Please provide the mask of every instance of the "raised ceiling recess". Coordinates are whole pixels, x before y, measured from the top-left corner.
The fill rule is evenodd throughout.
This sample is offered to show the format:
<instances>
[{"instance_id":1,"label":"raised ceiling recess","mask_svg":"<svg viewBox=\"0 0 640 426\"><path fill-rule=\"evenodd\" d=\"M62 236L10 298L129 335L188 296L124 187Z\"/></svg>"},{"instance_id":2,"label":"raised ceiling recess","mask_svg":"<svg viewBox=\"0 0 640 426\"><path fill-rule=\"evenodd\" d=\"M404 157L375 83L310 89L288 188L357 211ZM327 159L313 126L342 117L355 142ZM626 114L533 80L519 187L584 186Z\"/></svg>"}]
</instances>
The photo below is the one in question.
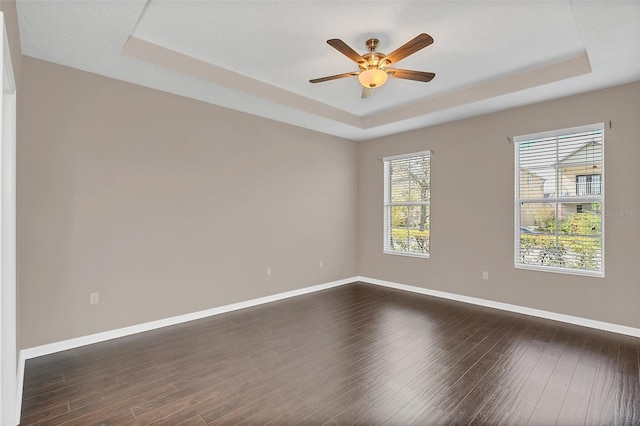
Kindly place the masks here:
<instances>
[{"instance_id":1,"label":"raised ceiling recess","mask_svg":"<svg viewBox=\"0 0 640 426\"><path fill-rule=\"evenodd\" d=\"M640 2L525 1L511 2L430 2L238 1L63 1L17 0L22 50L25 55L291 124L355 140L364 140L435 124L629 82L640 80ZM418 53L402 58L402 69L432 73L438 76L427 84L395 74L382 85L375 86L375 96L361 99L363 87L356 79L346 78L323 84L309 84L309 79L334 75L345 67L345 53L325 41L336 39L363 52L369 44L373 52L403 46L424 32L437 41ZM363 68L355 66L352 72L359 74Z\"/></svg>"}]
</instances>

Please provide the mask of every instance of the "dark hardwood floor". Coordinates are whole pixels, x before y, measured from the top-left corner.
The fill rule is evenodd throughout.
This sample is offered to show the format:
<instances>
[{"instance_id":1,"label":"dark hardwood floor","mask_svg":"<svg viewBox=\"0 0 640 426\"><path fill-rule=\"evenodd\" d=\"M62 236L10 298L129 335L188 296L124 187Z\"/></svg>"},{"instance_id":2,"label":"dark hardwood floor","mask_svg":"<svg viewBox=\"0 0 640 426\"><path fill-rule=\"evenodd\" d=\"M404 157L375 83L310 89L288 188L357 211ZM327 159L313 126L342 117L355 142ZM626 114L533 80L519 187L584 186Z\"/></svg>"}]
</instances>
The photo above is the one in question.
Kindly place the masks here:
<instances>
[{"instance_id":1,"label":"dark hardwood floor","mask_svg":"<svg viewBox=\"0 0 640 426\"><path fill-rule=\"evenodd\" d=\"M26 365L21 424L109 425L300 424L579 424L640 425L640 339L358 283L29 360Z\"/></svg>"}]
</instances>

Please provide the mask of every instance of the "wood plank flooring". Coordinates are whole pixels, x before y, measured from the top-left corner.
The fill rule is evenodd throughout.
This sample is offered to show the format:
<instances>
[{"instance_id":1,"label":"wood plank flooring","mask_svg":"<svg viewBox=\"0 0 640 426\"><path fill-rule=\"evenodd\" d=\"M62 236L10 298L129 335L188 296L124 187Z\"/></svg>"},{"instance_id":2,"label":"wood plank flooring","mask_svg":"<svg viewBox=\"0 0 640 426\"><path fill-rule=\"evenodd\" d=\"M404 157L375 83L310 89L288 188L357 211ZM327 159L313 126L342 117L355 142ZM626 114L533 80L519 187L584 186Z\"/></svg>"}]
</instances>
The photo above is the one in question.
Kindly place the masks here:
<instances>
[{"instance_id":1,"label":"wood plank flooring","mask_svg":"<svg viewBox=\"0 0 640 426\"><path fill-rule=\"evenodd\" d=\"M359 283L328 290L29 360L26 364L21 425L191 425L220 424L272 425L469 424L603 424L640 425L640 339Z\"/></svg>"}]
</instances>

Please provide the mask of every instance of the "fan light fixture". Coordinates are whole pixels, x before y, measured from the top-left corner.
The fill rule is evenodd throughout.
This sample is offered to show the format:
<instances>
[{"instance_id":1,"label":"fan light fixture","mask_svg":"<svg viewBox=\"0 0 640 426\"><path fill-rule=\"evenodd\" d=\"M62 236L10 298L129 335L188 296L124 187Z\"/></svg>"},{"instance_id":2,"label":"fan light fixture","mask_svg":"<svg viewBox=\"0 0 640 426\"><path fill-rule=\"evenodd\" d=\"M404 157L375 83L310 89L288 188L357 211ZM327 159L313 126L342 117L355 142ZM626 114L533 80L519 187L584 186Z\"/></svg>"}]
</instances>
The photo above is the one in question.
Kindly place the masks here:
<instances>
[{"instance_id":1,"label":"fan light fixture","mask_svg":"<svg viewBox=\"0 0 640 426\"><path fill-rule=\"evenodd\" d=\"M433 38L426 33L422 33L387 55L376 50L379 43L379 39L373 38L367 40L366 44L368 52L361 55L351 48L343 41L339 39L326 40L328 44L350 59L358 65L359 70L309 80L310 83L316 83L356 76L363 89L361 97L366 98L373 96L375 89L385 84L389 76L395 78L425 82L431 81L435 76L433 72L416 71L393 68L388 68L393 64L422 49L433 43Z\"/></svg>"},{"instance_id":2,"label":"fan light fixture","mask_svg":"<svg viewBox=\"0 0 640 426\"><path fill-rule=\"evenodd\" d=\"M358 76L358 80L363 87L368 88L376 88L382 86L386 82L388 78L388 74L383 70L376 68L372 68L360 72Z\"/></svg>"}]
</instances>

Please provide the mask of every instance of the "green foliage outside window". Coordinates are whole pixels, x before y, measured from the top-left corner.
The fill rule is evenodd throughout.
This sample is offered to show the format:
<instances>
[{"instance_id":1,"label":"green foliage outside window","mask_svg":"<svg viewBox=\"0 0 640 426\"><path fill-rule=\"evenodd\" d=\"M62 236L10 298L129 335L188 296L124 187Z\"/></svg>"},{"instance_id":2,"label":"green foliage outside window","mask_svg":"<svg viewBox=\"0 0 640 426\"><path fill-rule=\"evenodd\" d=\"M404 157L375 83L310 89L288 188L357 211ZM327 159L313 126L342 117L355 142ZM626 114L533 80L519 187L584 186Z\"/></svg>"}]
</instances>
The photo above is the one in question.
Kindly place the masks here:
<instances>
[{"instance_id":1,"label":"green foliage outside window","mask_svg":"<svg viewBox=\"0 0 640 426\"><path fill-rule=\"evenodd\" d=\"M554 217L544 217L538 221L540 234L520 234L520 255L522 263L577 269L592 271L597 271L601 269L602 248L600 236L602 231L602 220L600 214L589 212L582 213L572 213L557 223ZM554 235L557 226L558 236ZM593 211L599 211L599 205Z\"/></svg>"}]
</instances>

